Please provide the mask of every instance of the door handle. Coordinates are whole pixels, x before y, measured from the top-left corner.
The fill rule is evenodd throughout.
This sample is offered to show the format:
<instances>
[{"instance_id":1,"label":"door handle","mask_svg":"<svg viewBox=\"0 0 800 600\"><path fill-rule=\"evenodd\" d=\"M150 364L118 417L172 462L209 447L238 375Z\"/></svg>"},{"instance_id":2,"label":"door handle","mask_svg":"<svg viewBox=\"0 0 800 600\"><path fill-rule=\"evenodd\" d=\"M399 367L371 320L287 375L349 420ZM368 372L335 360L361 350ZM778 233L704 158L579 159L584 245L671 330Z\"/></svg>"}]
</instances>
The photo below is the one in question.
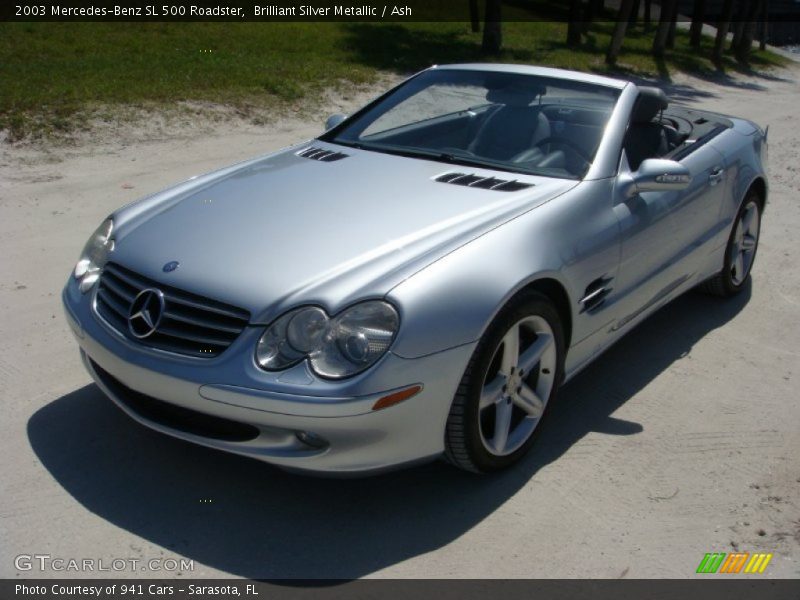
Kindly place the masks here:
<instances>
[{"instance_id":1,"label":"door handle","mask_svg":"<svg viewBox=\"0 0 800 600\"><path fill-rule=\"evenodd\" d=\"M724 169L721 167L715 167L711 172L709 176L709 184L713 186L720 182L724 174Z\"/></svg>"}]
</instances>

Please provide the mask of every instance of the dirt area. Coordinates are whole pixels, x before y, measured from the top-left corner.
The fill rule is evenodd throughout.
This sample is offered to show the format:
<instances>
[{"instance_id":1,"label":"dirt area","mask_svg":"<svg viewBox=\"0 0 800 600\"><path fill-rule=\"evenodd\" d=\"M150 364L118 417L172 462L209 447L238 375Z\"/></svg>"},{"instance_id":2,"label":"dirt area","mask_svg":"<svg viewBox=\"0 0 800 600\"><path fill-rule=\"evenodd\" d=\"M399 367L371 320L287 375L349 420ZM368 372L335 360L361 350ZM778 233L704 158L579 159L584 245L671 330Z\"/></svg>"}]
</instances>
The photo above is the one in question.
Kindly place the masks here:
<instances>
[{"instance_id":1,"label":"dirt area","mask_svg":"<svg viewBox=\"0 0 800 600\"><path fill-rule=\"evenodd\" d=\"M324 114L299 114L256 125L249 115L230 116L217 106L147 116L129 125L99 124L68 144L46 146L0 145L0 383L4 414L0 426L0 467L3 501L0 510L0 577L53 577L80 573L16 569L14 557L25 553L94 560L170 558L193 559L193 568L176 571L90 572L83 576L379 577L691 577L706 552L771 552L775 555L763 577L800 577L800 351L800 201L800 67L764 75L706 81L683 76L665 87L673 100L769 124L771 192L751 289L728 303L690 293L652 317L567 386L533 454L517 468L495 477L476 478L438 463L366 480L318 480L286 474L259 463L196 447L147 431L121 414L89 381L62 315L59 293L87 236L114 208L179 180L316 135L321 131ZM380 91L379 87L329 99L327 112L349 111Z\"/></svg>"}]
</instances>

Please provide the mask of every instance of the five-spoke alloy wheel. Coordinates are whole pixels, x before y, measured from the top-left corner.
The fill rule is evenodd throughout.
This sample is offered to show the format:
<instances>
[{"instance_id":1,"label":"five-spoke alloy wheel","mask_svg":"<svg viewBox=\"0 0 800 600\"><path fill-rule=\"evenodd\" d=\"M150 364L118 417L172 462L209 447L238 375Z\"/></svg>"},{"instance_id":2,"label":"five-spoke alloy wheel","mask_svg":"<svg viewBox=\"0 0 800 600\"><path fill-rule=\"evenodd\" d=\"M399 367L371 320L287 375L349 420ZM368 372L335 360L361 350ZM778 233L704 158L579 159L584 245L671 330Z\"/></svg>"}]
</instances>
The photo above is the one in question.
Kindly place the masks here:
<instances>
[{"instance_id":1,"label":"five-spoke alloy wheel","mask_svg":"<svg viewBox=\"0 0 800 600\"><path fill-rule=\"evenodd\" d=\"M552 328L542 316L534 315L522 319L510 328L495 351L495 357L484 381L479 404L479 422L482 442L489 452L498 456L508 455L521 447L530 436L542 416L554 384L556 365L556 351Z\"/></svg>"},{"instance_id":2,"label":"five-spoke alloy wheel","mask_svg":"<svg viewBox=\"0 0 800 600\"><path fill-rule=\"evenodd\" d=\"M498 316L480 341L471 360L452 405L446 431L446 456L451 462L464 469L481 472L498 470L516 462L530 447L561 380L563 365L563 340L562 325L557 311L548 298L536 292L524 292L512 301Z\"/></svg>"},{"instance_id":3,"label":"five-spoke alloy wheel","mask_svg":"<svg viewBox=\"0 0 800 600\"><path fill-rule=\"evenodd\" d=\"M759 196L751 190L744 199L737 214L730 233L724 259L723 267L719 273L701 285L702 290L711 294L724 297L732 296L743 289L752 269L758 247L761 221L762 202Z\"/></svg>"},{"instance_id":4,"label":"five-spoke alloy wheel","mask_svg":"<svg viewBox=\"0 0 800 600\"><path fill-rule=\"evenodd\" d=\"M749 274L755 257L760 229L760 217L758 203L754 200L750 200L745 205L738 218L732 242L730 261L729 265L732 283L736 286L741 286Z\"/></svg>"}]
</instances>

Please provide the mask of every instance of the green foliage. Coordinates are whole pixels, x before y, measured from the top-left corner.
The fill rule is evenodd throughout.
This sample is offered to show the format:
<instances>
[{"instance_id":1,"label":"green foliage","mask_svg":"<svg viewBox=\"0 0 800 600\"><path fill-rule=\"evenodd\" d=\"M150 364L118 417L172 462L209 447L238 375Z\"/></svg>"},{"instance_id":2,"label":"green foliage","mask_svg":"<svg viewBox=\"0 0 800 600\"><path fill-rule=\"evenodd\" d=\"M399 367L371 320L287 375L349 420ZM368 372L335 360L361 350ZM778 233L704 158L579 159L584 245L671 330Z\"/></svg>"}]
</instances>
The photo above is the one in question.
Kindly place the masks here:
<instances>
[{"instance_id":1,"label":"green foliage","mask_svg":"<svg viewBox=\"0 0 800 600\"><path fill-rule=\"evenodd\" d=\"M468 23L359 24L345 23L1 23L0 28L0 127L9 130L12 138L68 131L80 125L80 112L88 107L132 105L168 105L182 100L207 101L232 105L281 109L307 99L325 88L373 82L380 71L407 73L438 63L488 60L480 53L481 33L471 33ZM609 72L602 59L613 27L610 23L595 23L578 48L566 48L566 24L551 22L508 22L504 24L504 49L492 61L547 65L587 71ZM712 74L716 69L705 56L710 55L711 42L706 40L700 54L689 47L687 34L679 33L675 47L662 62L650 56L652 33L638 26L628 33L616 69L625 73L669 77L673 70ZM772 54L755 52L750 65L766 68L782 64L783 59ZM730 58L722 68L744 69Z\"/></svg>"}]
</instances>

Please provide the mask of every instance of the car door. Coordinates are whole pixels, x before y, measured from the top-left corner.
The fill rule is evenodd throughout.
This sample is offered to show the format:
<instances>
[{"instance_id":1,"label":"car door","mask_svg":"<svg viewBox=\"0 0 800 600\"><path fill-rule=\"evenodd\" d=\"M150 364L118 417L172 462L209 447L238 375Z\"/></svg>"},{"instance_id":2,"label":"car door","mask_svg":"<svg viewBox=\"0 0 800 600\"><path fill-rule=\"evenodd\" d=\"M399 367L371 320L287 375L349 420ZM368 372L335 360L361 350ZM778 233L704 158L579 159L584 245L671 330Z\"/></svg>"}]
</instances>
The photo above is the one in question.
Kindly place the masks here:
<instances>
[{"instance_id":1,"label":"car door","mask_svg":"<svg viewBox=\"0 0 800 600\"><path fill-rule=\"evenodd\" d=\"M711 145L704 144L696 147L689 146L686 152L676 158L682 164L687 167L692 175L692 180L688 188L682 193L681 202L676 209L676 225L679 230L681 239L685 241L684 247L678 258L679 264L685 272L693 276L698 266L697 260L702 260L709 250L708 245L716 233L719 222L719 214L726 192L726 171L727 165L723 154Z\"/></svg>"},{"instance_id":2,"label":"car door","mask_svg":"<svg viewBox=\"0 0 800 600\"><path fill-rule=\"evenodd\" d=\"M696 273L701 258L707 250L704 244L711 238L724 193L724 157L711 146L702 145L678 161L688 168L692 178L688 187L681 191L644 192L626 198L619 185L615 191L615 211L619 220L622 240L618 283L620 295L616 308L614 330L620 329L672 296L675 291L686 287ZM623 154L621 172L629 168Z\"/></svg>"}]
</instances>

